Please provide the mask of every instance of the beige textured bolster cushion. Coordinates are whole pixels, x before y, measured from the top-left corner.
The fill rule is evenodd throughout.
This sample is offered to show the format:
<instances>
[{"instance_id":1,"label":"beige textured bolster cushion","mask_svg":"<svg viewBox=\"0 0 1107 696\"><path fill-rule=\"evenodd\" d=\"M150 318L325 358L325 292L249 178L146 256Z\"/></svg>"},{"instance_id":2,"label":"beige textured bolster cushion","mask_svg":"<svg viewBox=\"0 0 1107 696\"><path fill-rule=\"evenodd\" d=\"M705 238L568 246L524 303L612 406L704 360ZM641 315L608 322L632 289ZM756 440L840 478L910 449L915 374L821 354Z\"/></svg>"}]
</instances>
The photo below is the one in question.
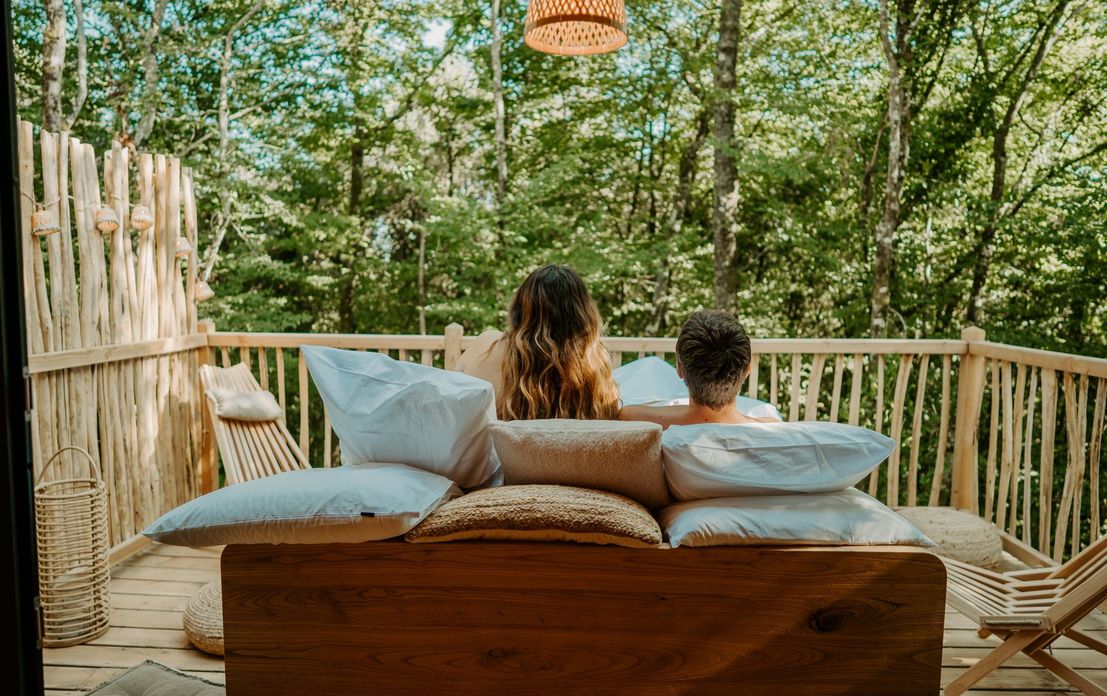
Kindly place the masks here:
<instances>
[{"instance_id":1,"label":"beige textured bolster cushion","mask_svg":"<svg viewBox=\"0 0 1107 696\"><path fill-rule=\"evenodd\" d=\"M268 391L236 391L217 387L209 388L207 393L213 404L216 415L223 419L255 422L274 421L282 418L284 414L279 404L273 395Z\"/></svg>"},{"instance_id":2,"label":"beige textured bolster cushion","mask_svg":"<svg viewBox=\"0 0 1107 696\"><path fill-rule=\"evenodd\" d=\"M980 567L994 569L999 567L1002 561L1003 547L1001 534L994 525L974 514L948 507L903 507L895 511L913 524L936 544L930 551L942 556Z\"/></svg>"},{"instance_id":3,"label":"beige textured bolster cushion","mask_svg":"<svg viewBox=\"0 0 1107 696\"><path fill-rule=\"evenodd\" d=\"M477 490L442 505L404 537L409 541L418 543L476 539L563 541L636 547L652 547L660 544L662 537L658 523L643 506L628 498L604 491L554 485L520 485Z\"/></svg>"},{"instance_id":4,"label":"beige textured bolster cushion","mask_svg":"<svg viewBox=\"0 0 1107 696\"><path fill-rule=\"evenodd\" d=\"M661 509L672 501L665 479L661 447L662 426L653 423L562 419L495 422L490 426L495 450L500 460L506 485L555 484L610 491L632 498L650 509Z\"/></svg>"}]
</instances>

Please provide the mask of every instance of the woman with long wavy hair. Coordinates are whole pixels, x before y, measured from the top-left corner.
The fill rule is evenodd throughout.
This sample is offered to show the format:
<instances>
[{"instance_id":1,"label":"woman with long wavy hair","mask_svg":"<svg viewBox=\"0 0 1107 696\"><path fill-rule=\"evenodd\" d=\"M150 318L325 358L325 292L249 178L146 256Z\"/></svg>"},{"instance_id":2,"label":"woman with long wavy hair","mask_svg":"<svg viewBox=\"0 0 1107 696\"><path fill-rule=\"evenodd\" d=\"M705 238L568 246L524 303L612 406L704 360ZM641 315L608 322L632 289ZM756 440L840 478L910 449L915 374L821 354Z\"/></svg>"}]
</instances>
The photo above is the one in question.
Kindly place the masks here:
<instances>
[{"instance_id":1,"label":"woman with long wavy hair","mask_svg":"<svg viewBox=\"0 0 1107 696\"><path fill-rule=\"evenodd\" d=\"M580 276L569 266L547 265L533 271L515 292L508 309L508 327L506 332L484 332L458 361L457 370L491 381L495 388L498 416L504 420L555 418L592 419L613 419L618 417L618 388L612 377L610 358L600 341L602 324L598 310Z\"/></svg>"}]
</instances>

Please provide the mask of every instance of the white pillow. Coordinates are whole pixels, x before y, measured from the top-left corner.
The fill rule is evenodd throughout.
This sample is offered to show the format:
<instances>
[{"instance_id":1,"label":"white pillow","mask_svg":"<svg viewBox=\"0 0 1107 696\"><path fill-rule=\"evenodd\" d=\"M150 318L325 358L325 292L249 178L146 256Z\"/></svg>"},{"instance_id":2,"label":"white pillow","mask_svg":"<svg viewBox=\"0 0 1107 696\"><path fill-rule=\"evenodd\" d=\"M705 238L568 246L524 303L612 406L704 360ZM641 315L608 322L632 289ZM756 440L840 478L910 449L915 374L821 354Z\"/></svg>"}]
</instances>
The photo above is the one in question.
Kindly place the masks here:
<instances>
[{"instance_id":1,"label":"white pillow","mask_svg":"<svg viewBox=\"0 0 1107 696\"><path fill-rule=\"evenodd\" d=\"M672 546L773 545L899 545L933 546L933 542L906 520L881 503L855 488L821 494L719 498L679 503L660 512L659 519Z\"/></svg>"},{"instance_id":2,"label":"white pillow","mask_svg":"<svg viewBox=\"0 0 1107 696\"><path fill-rule=\"evenodd\" d=\"M620 389L620 399L624 405L644 405L655 406L688 405L688 388L672 365L654 355L638 359L614 369L613 376ZM736 399L736 407L739 412L752 418L769 418L782 421L781 413L772 404L740 395Z\"/></svg>"},{"instance_id":3,"label":"white pillow","mask_svg":"<svg viewBox=\"0 0 1107 696\"><path fill-rule=\"evenodd\" d=\"M291 471L228 486L190 501L168 512L143 531L146 536L161 543L189 546L272 543L300 544L323 543L357 543L402 536L441 504L460 493L456 486L444 477L400 464L362 464L334 468Z\"/></svg>"},{"instance_id":4,"label":"white pillow","mask_svg":"<svg viewBox=\"0 0 1107 696\"><path fill-rule=\"evenodd\" d=\"M207 395L213 404L216 415L223 419L257 422L264 422L278 420L283 418L284 414L279 404L270 392L265 390L255 391L239 391L216 387L207 389Z\"/></svg>"},{"instance_id":5,"label":"white pillow","mask_svg":"<svg viewBox=\"0 0 1107 696\"><path fill-rule=\"evenodd\" d=\"M895 448L895 441L885 436L861 427L835 423L805 421L789 423L715 424L670 426L661 437L667 483L675 499L684 500L737 496L827 492L845 489L859 482L882 462Z\"/></svg>"},{"instance_id":6,"label":"white pillow","mask_svg":"<svg viewBox=\"0 0 1107 696\"><path fill-rule=\"evenodd\" d=\"M494 389L488 382L465 374L394 360L383 354L341 350L323 347L302 346L303 355L328 412L331 424L340 441L343 463L400 462L443 475L465 488L480 485L494 474L488 425L495 417Z\"/></svg>"}]
</instances>

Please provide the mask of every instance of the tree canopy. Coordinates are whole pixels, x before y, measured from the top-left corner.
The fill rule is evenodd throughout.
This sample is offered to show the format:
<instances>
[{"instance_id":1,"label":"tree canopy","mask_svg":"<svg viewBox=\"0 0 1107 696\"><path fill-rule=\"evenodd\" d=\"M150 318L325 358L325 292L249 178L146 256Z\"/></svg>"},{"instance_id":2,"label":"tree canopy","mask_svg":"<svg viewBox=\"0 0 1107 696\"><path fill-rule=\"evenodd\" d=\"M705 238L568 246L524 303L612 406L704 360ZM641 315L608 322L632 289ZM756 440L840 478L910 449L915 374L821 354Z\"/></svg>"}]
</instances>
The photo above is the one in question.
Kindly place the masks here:
<instances>
[{"instance_id":1,"label":"tree canopy","mask_svg":"<svg viewBox=\"0 0 1107 696\"><path fill-rule=\"evenodd\" d=\"M454 320L473 331L501 325L509 294L530 269L547 262L571 263L586 278L613 335L674 334L690 310L718 305L734 308L754 335L943 337L973 322L996 341L1107 356L1107 4L1093 0L845 0L825 4L778 0L629 0L629 44L615 53L581 59L538 54L522 42L526 2L274 0L23 0L13 11L21 116L65 127L100 150L118 137L136 147L179 155L197 172L202 250L212 254L211 283L217 294L203 309L223 330L435 333ZM47 57L57 54L58 31L68 38L60 73L51 77Z\"/></svg>"}]
</instances>

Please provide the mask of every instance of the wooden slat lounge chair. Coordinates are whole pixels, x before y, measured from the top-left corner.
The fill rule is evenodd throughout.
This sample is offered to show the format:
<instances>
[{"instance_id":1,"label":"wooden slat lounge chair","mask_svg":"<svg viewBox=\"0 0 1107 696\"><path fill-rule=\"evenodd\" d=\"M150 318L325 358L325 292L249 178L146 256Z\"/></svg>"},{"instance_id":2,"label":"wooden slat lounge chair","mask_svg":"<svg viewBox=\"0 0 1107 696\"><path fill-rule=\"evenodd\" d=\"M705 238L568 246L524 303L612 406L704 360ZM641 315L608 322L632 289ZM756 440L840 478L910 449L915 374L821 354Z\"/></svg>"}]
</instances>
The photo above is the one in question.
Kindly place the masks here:
<instances>
[{"instance_id":1,"label":"wooden slat lounge chair","mask_svg":"<svg viewBox=\"0 0 1107 696\"><path fill-rule=\"evenodd\" d=\"M310 468L309 464L288 430L283 420L264 422L247 422L221 419L216 414L209 396L207 406L211 415L213 431L226 476L227 485L283 472ZM240 391L262 391L261 387L246 364L241 363L227 369L208 365L200 367L200 376L205 392L215 387Z\"/></svg>"},{"instance_id":2,"label":"wooden slat lounge chair","mask_svg":"<svg viewBox=\"0 0 1107 696\"><path fill-rule=\"evenodd\" d=\"M945 688L945 696L958 696L1021 651L1060 678L1089 695L1107 696L1107 691L1059 660L1047 648L1059 638L1064 636L1106 655L1107 644L1074 627L1107 599L1107 537L1103 537L1060 567L998 573L944 558L948 574L948 603L980 624L980 637L994 635L1004 641Z\"/></svg>"}]
</instances>

